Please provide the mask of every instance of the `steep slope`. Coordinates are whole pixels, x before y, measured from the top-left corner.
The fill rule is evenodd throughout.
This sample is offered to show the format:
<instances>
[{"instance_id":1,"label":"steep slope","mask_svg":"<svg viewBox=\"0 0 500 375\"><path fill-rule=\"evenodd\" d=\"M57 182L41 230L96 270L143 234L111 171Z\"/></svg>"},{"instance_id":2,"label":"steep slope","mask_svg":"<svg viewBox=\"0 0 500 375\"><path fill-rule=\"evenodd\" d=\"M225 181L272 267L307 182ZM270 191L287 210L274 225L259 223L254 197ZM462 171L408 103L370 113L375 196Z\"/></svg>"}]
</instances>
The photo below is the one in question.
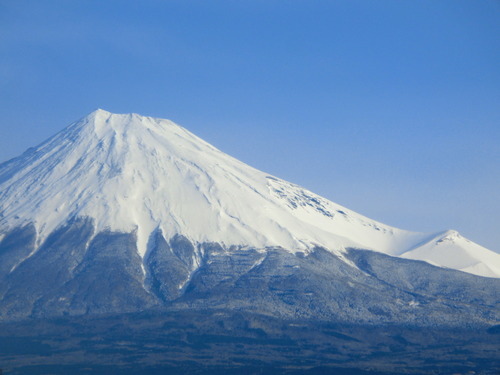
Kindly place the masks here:
<instances>
[{"instance_id":1,"label":"steep slope","mask_svg":"<svg viewBox=\"0 0 500 375\"><path fill-rule=\"evenodd\" d=\"M500 277L500 256L465 239L442 246L435 245L439 234L413 233L381 224L316 195L305 189L259 171L223 153L181 127L169 121L131 114L119 115L97 110L40 145L27 151L19 157L0 165L0 236L33 225L36 231L36 241L30 254L20 257L11 271L38 252L54 232L65 226L70 220L91 219L94 237L104 232L133 233L140 257L144 258L152 247L155 235L159 230L167 240L181 235L196 247L204 243L217 243L225 249L232 247L260 249L279 247L291 252L308 252L317 247L325 248L349 262L344 256L347 248L367 249L412 259L427 260L434 264L485 276Z\"/></svg>"}]
</instances>

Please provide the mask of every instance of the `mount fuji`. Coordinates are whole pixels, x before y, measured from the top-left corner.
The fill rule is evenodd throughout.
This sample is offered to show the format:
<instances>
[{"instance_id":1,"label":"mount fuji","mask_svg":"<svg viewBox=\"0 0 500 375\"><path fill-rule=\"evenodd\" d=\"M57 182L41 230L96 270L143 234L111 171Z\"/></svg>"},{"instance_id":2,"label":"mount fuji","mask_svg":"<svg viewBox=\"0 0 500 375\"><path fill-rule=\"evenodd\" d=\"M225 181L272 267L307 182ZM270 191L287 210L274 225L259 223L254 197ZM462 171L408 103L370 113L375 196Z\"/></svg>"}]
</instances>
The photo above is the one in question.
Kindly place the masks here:
<instances>
[{"instance_id":1,"label":"mount fuji","mask_svg":"<svg viewBox=\"0 0 500 375\"><path fill-rule=\"evenodd\" d=\"M115 114L98 110L71 125L43 143L0 165L0 319L137 311L168 306L179 308L223 308L243 309L292 317L319 317L349 321L384 322L397 321L423 324L476 322L489 323L497 321L500 285L500 255L470 241L454 231L425 234L398 229L365 217L296 185L255 169L222 152L171 121L131 114Z\"/></svg>"}]
</instances>

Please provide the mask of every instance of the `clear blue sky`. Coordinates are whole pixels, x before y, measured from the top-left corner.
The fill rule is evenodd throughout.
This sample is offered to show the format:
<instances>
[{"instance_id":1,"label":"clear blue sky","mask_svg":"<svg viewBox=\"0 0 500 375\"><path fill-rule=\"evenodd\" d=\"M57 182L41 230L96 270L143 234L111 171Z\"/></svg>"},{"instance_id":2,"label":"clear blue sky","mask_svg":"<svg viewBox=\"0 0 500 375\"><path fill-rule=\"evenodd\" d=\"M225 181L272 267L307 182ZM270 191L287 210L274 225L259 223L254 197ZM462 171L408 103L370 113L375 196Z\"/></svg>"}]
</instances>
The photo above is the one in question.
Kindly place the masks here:
<instances>
[{"instance_id":1,"label":"clear blue sky","mask_svg":"<svg viewBox=\"0 0 500 375\"><path fill-rule=\"evenodd\" d=\"M500 0L426 0L412 1L390 0L226 0L174 0L110 1L78 0L0 0L0 161L8 160L97 108L119 113L131 112L172 119L224 151L257 168L299 184L334 201L387 224L417 231L456 229L478 243L500 253Z\"/></svg>"}]
</instances>

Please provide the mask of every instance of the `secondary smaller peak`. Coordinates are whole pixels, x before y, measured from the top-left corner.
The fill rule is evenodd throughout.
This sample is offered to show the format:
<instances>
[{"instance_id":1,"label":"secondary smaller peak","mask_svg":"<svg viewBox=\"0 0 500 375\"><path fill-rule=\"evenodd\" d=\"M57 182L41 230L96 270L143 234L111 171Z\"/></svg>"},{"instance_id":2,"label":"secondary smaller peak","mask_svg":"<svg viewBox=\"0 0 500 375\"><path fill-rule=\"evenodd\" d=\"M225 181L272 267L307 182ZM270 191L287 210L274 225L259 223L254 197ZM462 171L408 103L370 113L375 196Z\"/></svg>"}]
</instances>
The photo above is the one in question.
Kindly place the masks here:
<instances>
[{"instance_id":1,"label":"secondary smaller peak","mask_svg":"<svg viewBox=\"0 0 500 375\"><path fill-rule=\"evenodd\" d=\"M438 237L436 242L437 244L445 242L454 242L454 241L459 239L462 238L458 231L454 230L448 230L446 231L445 231L441 234Z\"/></svg>"}]
</instances>

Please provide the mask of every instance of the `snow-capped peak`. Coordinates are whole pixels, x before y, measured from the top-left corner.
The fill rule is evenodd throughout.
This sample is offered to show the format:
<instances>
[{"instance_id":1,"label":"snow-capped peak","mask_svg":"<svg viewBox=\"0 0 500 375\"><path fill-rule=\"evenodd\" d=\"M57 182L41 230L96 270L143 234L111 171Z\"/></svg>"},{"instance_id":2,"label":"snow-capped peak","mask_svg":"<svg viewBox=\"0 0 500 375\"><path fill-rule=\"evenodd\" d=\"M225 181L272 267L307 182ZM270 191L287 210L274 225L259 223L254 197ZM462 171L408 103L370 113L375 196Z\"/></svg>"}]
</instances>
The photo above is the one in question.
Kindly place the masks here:
<instances>
[{"instance_id":1,"label":"snow-capped peak","mask_svg":"<svg viewBox=\"0 0 500 375\"><path fill-rule=\"evenodd\" d=\"M322 246L334 252L341 252L347 247L370 249L393 255L429 260L439 265L450 266L449 260L433 257L426 253L419 258L417 250L425 247L437 236L405 231L382 224L351 211L298 186L261 172L225 154L171 121L132 114L115 114L98 109L35 148L29 150L17 158L0 165L0 232L33 221L41 243L52 231L73 217L84 216L93 218L97 232L108 230L136 233L139 253L145 255L151 234L158 228L168 238L180 233L196 243L218 242L226 246L234 245L256 247L280 246L291 251L307 251L316 246ZM458 262L455 268L482 275L500 277L500 256L465 239L454 232L447 232L439 241L460 241L460 248L479 263L488 258L488 271Z\"/></svg>"}]
</instances>

